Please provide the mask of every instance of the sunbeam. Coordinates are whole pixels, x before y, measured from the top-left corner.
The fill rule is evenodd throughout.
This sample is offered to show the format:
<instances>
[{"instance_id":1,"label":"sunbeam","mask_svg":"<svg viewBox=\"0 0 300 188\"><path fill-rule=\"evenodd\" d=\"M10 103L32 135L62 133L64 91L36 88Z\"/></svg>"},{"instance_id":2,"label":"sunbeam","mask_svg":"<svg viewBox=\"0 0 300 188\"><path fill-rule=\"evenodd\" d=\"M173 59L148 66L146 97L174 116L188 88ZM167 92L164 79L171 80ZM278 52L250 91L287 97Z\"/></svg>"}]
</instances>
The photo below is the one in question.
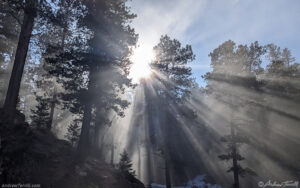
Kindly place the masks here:
<instances>
[{"instance_id":1,"label":"sunbeam","mask_svg":"<svg viewBox=\"0 0 300 188\"><path fill-rule=\"evenodd\" d=\"M45 1L31 0L7 0L0 3L0 187L20 187L24 181L35 187L179 188L211 188L298 187L300 170L300 64L296 59L299 54L299 12L300 2L279 0L270 3L258 0L246 1L234 0L222 1L196 0L150 0L142 1L120 0L49 0ZM288 45L289 49L267 42ZM235 41L244 42L239 45Z\"/></svg>"}]
</instances>

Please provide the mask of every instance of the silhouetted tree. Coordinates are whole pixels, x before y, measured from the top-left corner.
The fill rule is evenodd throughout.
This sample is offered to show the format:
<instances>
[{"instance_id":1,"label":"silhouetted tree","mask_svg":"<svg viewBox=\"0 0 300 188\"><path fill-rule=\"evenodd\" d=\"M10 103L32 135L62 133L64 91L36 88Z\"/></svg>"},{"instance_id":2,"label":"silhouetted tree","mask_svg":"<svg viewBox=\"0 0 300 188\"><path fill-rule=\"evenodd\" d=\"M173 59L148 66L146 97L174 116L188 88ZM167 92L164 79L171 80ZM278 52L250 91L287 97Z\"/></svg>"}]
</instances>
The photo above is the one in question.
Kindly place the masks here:
<instances>
[{"instance_id":1,"label":"silhouetted tree","mask_svg":"<svg viewBox=\"0 0 300 188\"><path fill-rule=\"evenodd\" d=\"M121 86L121 90L122 92L123 81L126 77L128 74L128 70L130 62L129 57L131 52L130 47L135 45L137 37L133 30L127 24L127 22L135 17L127 8L124 1L109 2L111 1L95 2L90 1L87 3L88 13L86 17L86 21L89 25L94 35L89 42L90 52L87 60L89 69L89 80L87 86L86 96L87 96L84 106L83 123L78 149L80 154L84 154L86 151L86 146L88 142L88 136L92 115L92 110L95 106L91 100L97 91L97 78L96 74L104 67L108 66L116 70L113 71L119 72L120 77L114 77L120 82L116 82L117 86ZM113 83L111 87L117 87Z\"/></svg>"},{"instance_id":2,"label":"silhouetted tree","mask_svg":"<svg viewBox=\"0 0 300 188\"><path fill-rule=\"evenodd\" d=\"M35 110L32 110L32 115L31 117L33 125L39 128L45 129L49 129L49 104L47 99L42 97L43 96L36 96L36 99L38 103Z\"/></svg>"},{"instance_id":3,"label":"silhouetted tree","mask_svg":"<svg viewBox=\"0 0 300 188\"><path fill-rule=\"evenodd\" d=\"M131 48L135 45L137 37L133 30L128 26L127 22L136 16L130 13L123 1L110 1L88 1L84 2L86 9L86 13L78 22L79 27L86 31L85 35L76 39L72 48L66 49L64 53L57 55L55 59L48 58L49 63L55 64L55 69L50 72L65 79L60 80L66 90L61 99L68 101L66 105L71 112L83 115L81 134L78 146L78 152L83 158L87 153L90 128L91 123L95 115L94 113L99 106L98 104L103 104L101 101L107 100L108 96L117 96L117 92L124 92L123 85L130 85L130 81L127 77L129 71ZM112 78L107 83L108 87L102 88L101 83L105 81L101 79L101 75L106 72L103 70L107 70L113 75L108 75ZM98 100L96 96L100 93L104 93L108 92L104 97L100 96ZM63 58L65 63L57 62ZM105 106L99 108L105 109ZM115 108L113 104L111 108Z\"/></svg>"},{"instance_id":4,"label":"silhouetted tree","mask_svg":"<svg viewBox=\"0 0 300 188\"><path fill-rule=\"evenodd\" d=\"M228 147L228 149L227 147L228 152L227 154L223 154L218 156L221 160L225 160L227 161L232 160L233 165L229 168L227 172L233 172L234 176L234 186L232 187L238 188L239 186L239 176L244 177L248 174L251 175L256 175L256 174L252 169L247 167L245 168L241 166L238 162L244 160L245 158L240 155L238 149L240 144L248 142L246 137L243 137L237 134L235 128L233 124L231 124L230 129L230 135L228 135L222 138L222 141L227 143Z\"/></svg>"},{"instance_id":5,"label":"silhouetted tree","mask_svg":"<svg viewBox=\"0 0 300 188\"><path fill-rule=\"evenodd\" d=\"M299 64L295 63L295 59L292 55L289 49L285 48L282 50L277 46L273 44L270 44L266 46L268 52L267 56L270 61L270 62L267 66L266 70L267 72L267 76L274 77L278 77L276 78L282 77L286 78L286 79L299 76L298 72L299 68Z\"/></svg>"},{"instance_id":6,"label":"silhouetted tree","mask_svg":"<svg viewBox=\"0 0 300 188\"><path fill-rule=\"evenodd\" d=\"M134 176L135 176L135 172L132 168L132 164L133 166L132 162L129 157L128 153L127 153L125 149L120 155L120 160L118 166L121 171L125 173L128 173Z\"/></svg>"},{"instance_id":7,"label":"silhouetted tree","mask_svg":"<svg viewBox=\"0 0 300 188\"><path fill-rule=\"evenodd\" d=\"M153 86L160 101L161 108L160 111L161 117L160 121L162 128L163 144L162 148L163 148L165 163L165 168L166 184L168 188L171 187L170 162L169 154L170 146L169 136L170 132L169 127L172 121L177 114L174 114L173 107L179 106L178 104L182 103L184 98L188 96L193 85L193 79L189 76L191 76L191 68L187 66L187 63L194 60L195 56L190 45L186 45L185 47L182 47L180 42L176 39L172 39L166 35L161 37L159 43L153 48L155 56L154 60L151 64L154 74L152 79L156 82Z\"/></svg>"},{"instance_id":8,"label":"silhouetted tree","mask_svg":"<svg viewBox=\"0 0 300 188\"><path fill-rule=\"evenodd\" d=\"M36 0L16 1L7 0L8 5L14 10L23 10L23 20L21 25L21 29L15 57L14 61L14 65L12 71L6 96L4 106L8 115L10 120L12 120L14 116L16 109L18 97L22 76L26 58L30 40L34 24L34 20L37 15L37 11L38 1Z\"/></svg>"},{"instance_id":9,"label":"silhouetted tree","mask_svg":"<svg viewBox=\"0 0 300 188\"><path fill-rule=\"evenodd\" d=\"M38 22L46 24L51 23L57 24L58 22L57 15L52 7L57 7L60 5L53 1L24 0L4 0L8 8L10 13L16 18L21 25L21 31L20 31L18 43L15 55L13 68L12 71L6 96L4 106L8 115L10 120L12 120L15 113L21 82L22 77L25 63L29 46L31 39L32 32L34 28L35 22L36 17ZM21 22L16 15L23 15L23 19Z\"/></svg>"},{"instance_id":10,"label":"silhouetted tree","mask_svg":"<svg viewBox=\"0 0 300 188\"><path fill-rule=\"evenodd\" d=\"M19 24L17 20L13 17L9 7L7 6L7 2L1 0L0 5L0 37L1 35L0 44L0 103L1 107L4 101L9 78L9 73L11 72L12 66L12 57L13 57L17 42L19 30ZM18 17L20 16L18 15L13 15Z\"/></svg>"},{"instance_id":11,"label":"silhouetted tree","mask_svg":"<svg viewBox=\"0 0 300 188\"><path fill-rule=\"evenodd\" d=\"M69 126L67 130L68 131L66 135L65 136L70 142L71 143L73 147L76 147L77 146L80 134L80 128L81 130L80 124L79 126L80 121L79 119L75 119Z\"/></svg>"},{"instance_id":12,"label":"silhouetted tree","mask_svg":"<svg viewBox=\"0 0 300 188\"><path fill-rule=\"evenodd\" d=\"M257 94L261 93L261 86L256 77L259 74L263 71L260 65L262 62L261 58L266 52L265 47L259 45L258 42L251 43L249 47L246 45L237 45L232 41L230 40L225 42L215 49L209 55L211 59L212 72L207 73L203 77L207 80L206 92L212 97L225 104L229 109L231 115L229 117L230 135L227 136L222 140L228 142L228 154L221 155L218 157L222 160L232 160L232 166L227 172L233 172L234 178L234 187L239 188L239 176L243 176L246 172L254 174L254 172L250 169L241 167L238 161L245 159L238 153L238 146L242 139L241 133L237 131L237 123L232 114L238 114L239 111L244 108L249 108L251 105L251 100L258 100L254 97L250 98L243 98L234 90L237 86L242 90L246 89L251 89L252 92ZM250 123L244 123L243 126L250 126ZM250 119L249 115L245 115L246 119Z\"/></svg>"},{"instance_id":13,"label":"silhouetted tree","mask_svg":"<svg viewBox=\"0 0 300 188\"><path fill-rule=\"evenodd\" d=\"M160 38L160 42L154 47L155 58L151 64L154 71L155 77L165 88L162 90L160 95L165 97L172 98L174 101L179 100L184 96L190 93L190 89L193 85L193 81L191 77L191 68L187 66L187 63L194 60L195 56L190 45L186 45L185 47L182 47L180 42L176 39L172 39L166 35Z\"/></svg>"}]
</instances>

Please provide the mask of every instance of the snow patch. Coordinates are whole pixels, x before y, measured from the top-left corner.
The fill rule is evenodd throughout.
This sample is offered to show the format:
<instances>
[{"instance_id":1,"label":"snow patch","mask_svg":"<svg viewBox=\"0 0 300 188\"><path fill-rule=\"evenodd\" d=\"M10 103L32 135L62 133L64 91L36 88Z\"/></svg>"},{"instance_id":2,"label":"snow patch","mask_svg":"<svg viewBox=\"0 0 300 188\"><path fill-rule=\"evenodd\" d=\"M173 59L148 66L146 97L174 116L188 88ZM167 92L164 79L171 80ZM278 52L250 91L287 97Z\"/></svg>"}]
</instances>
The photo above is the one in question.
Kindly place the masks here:
<instances>
[{"instance_id":1,"label":"snow patch","mask_svg":"<svg viewBox=\"0 0 300 188\"><path fill-rule=\"evenodd\" d=\"M219 185L213 185L209 183L206 183L205 180L205 176L207 175L200 175L196 176L193 180L188 181L185 185L181 186L172 186L172 188L223 188ZM166 188L166 185L156 184L158 183L152 183L151 186L153 188Z\"/></svg>"}]
</instances>

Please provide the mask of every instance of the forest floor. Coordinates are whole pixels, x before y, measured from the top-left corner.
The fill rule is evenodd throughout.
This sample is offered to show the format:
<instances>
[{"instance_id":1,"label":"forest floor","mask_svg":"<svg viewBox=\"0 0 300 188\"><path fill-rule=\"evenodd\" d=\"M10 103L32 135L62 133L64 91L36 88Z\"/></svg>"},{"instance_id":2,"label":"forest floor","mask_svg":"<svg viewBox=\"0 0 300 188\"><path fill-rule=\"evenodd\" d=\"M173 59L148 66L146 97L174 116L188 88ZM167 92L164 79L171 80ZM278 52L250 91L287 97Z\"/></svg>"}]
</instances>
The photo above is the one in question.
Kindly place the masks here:
<instances>
[{"instance_id":1,"label":"forest floor","mask_svg":"<svg viewBox=\"0 0 300 188\"><path fill-rule=\"evenodd\" d=\"M133 177L129 177L125 175L118 170L98 159L98 157L89 157L83 162L78 162L75 151L67 141L58 139L49 131L34 129L30 127L28 123L23 122L12 125L6 123L5 113L0 110L0 185L21 185L37 185L37 187L58 188L62 187L67 188L84 188L88 187L95 188L144 188L144 186L140 181Z\"/></svg>"}]
</instances>

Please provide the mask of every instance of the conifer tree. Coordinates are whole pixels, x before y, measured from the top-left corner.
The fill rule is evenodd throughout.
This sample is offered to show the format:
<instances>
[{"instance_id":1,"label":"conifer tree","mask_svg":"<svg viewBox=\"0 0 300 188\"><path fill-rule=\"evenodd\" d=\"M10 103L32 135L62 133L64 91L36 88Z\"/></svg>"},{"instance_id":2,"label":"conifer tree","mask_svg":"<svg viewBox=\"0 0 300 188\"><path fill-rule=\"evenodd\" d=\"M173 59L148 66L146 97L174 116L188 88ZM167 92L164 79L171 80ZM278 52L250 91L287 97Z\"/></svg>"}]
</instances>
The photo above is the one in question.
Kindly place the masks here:
<instances>
[{"instance_id":1,"label":"conifer tree","mask_svg":"<svg viewBox=\"0 0 300 188\"><path fill-rule=\"evenodd\" d=\"M234 175L234 188L238 188L239 186L239 176L244 177L248 174L253 176L257 174L250 168L246 167L242 167L238 162L243 160L246 159L242 156L241 156L238 150L240 145L247 142L247 138L242 136L241 135L236 133L236 128L235 130L234 125L231 125L231 131L230 135L225 135L222 139L223 142L227 143L227 153L218 156L220 160L224 160L228 161L232 160L233 164L227 171L228 172L232 172Z\"/></svg>"},{"instance_id":2,"label":"conifer tree","mask_svg":"<svg viewBox=\"0 0 300 188\"><path fill-rule=\"evenodd\" d=\"M131 159L130 159L128 154L125 149L120 155L121 157L119 163L119 169L124 173L129 174L133 176L135 176L135 172L132 168L132 164L133 166Z\"/></svg>"},{"instance_id":3,"label":"conifer tree","mask_svg":"<svg viewBox=\"0 0 300 188\"><path fill-rule=\"evenodd\" d=\"M191 45L182 46L180 42L176 39L172 39L166 35L165 36L161 36L160 41L154 48L155 58L151 65L156 75L155 79L156 79L166 88L162 90L161 94L165 98L169 98L170 101L171 97L173 101L180 100L184 96L190 93L190 89L193 84L193 79L189 76L191 76L191 68L186 65L195 59L195 55L193 53Z\"/></svg>"},{"instance_id":4,"label":"conifer tree","mask_svg":"<svg viewBox=\"0 0 300 188\"><path fill-rule=\"evenodd\" d=\"M47 99L42 97L43 96L36 96L36 99L38 103L35 110L31 110L32 112L32 117L31 115L32 123L35 127L45 129L49 129L49 104Z\"/></svg>"},{"instance_id":5,"label":"conifer tree","mask_svg":"<svg viewBox=\"0 0 300 188\"><path fill-rule=\"evenodd\" d=\"M228 143L227 153L219 156L221 160L232 160L232 166L227 172L233 172L234 182L234 187L239 188L239 176L243 176L248 173L253 175L255 174L252 169L242 167L238 162L245 159L238 153L238 146L247 140L237 128L237 123L232 114L237 114L243 108L249 108L251 99L247 98L239 98L238 94L231 88L237 87L246 88L250 88L254 92L259 94L261 87L255 76L261 71L260 65L262 61L261 56L265 54L266 50L256 42L252 43L249 47L246 45L237 45L232 41L230 40L225 42L215 49L209 55L211 59L212 72L207 73L204 77L207 82L206 90L210 97L212 97L217 100L224 103L228 107L231 114L229 116L229 121L230 135L226 136L221 140ZM251 118L247 116L243 116L243 121ZM244 126L251 126L247 122ZM252 100L256 100L254 97Z\"/></svg>"},{"instance_id":6,"label":"conifer tree","mask_svg":"<svg viewBox=\"0 0 300 188\"><path fill-rule=\"evenodd\" d=\"M191 77L191 68L187 64L195 59L195 56L190 45L182 46L180 42L176 39L172 39L166 35L161 37L159 43L153 48L155 57L151 65L154 73L153 80L157 83L153 86L156 91L157 99L162 107L160 111L161 116L160 121L162 132L163 141L162 142L163 146L161 146L164 153L165 165L165 170L166 182L167 188L171 187L170 159L169 155L171 146L169 139L171 122L173 121L175 116L172 110L174 106L178 107L190 94L191 89L193 85L193 80Z\"/></svg>"},{"instance_id":7,"label":"conifer tree","mask_svg":"<svg viewBox=\"0 0 300 188\"><path fill-rule=\"evenodd\" d=\"M79 155L83 158L87 155L88 149L89 135L91 124L95 115L94 112L104 110L110 111L111 109L115 110L116 105L111 105L107 110L105 105L103 106L103 101L107 101L118 100L118 94L124 92L124 87L130 86L130 81L127 77L129 73L130 57L132 49L136 44L137 36L132 28L127 23L135 17L126 6L124 1L112 1L106 0L104 1L85 1L86 13L78 22L77 26L82 30L86 31L83 35L79 35L70 49L65 49L64 53L59 54L54 58L49 58L48 61L50 64L55 65L55 69L49 72L63 79L60 80L66 92L63 94L62 99L67 102L65 107L69 108L71 112L82 115L82 126L78 148ZM108 80L108 76L110 78L107 83L107 87L103 88L101 84ZM107 71L112 74L107 74L107 76L101 77ZM105 93L104 96L97 97L99 93ZM64 59L64 64L60 59ZM98 107L100 110L96 110Z\"/></svg>"},{"instance_id":8,"label":"conifer tree","mask_svg":"<svg viewBox=\"0 0 300 188\"><path fill-rule=\"evenodd\" d=\"M79 119L75 119L69 126L67 130L68 131L66 135L66 138L69 140L73 147L76 147L77 146L80 134L80 128L81 130L80 124L79 126L80 121Z\"/></svg>"},{"instance_id":9,"label":"conifer tree","mask_svg":"<svg viewBox=\"0 0 300 188\"><path fill-rule=\"evenodd\" d=\"M9 120L12 121L15 115L18 97L23 73L27 55L33 32L36 21L46 24L51 23L58 23L58 19L53 8L59 6L56 1L49 1L27 0L5 0L4 2L7 6L12 16L20 23L21 27L17 47L15 54L14 62L5 100L4 105L5 110L9 117ZM23 19L19 19L20 15L23 15Z\"/></svg>"},{"instance_id":10,"label":"conifer tree","mask_svg":"<svg viewBox=\"0 0 300 188\"><path fill-rule=\"evenodd\" d=\"M282 51L279 46L272 44L268 44L267 46L266 44L267 52L267 56L270 62L267 66L266 69L266 76L276 78L278 79L279 77L287 79L299 76L298 72L299 68L299 64L295 62L295 59L288 48L284 48Z\"/></svg>"},{"instance_id":11,"label":"conifer tree","mask_svg":"<svg viewBox=\"0 0 300 188\"><path fill-rule=\"evenodd\" d=\"M13 52L15 49L17 42L20 25L18 22L20 16L19 14L15 12L11 12L11 11L6 1L1 1L0 4L0 37L1 35L0 44L0 70L2 69L5 61L5 57L9 56L9 59L11 59L14 53Z\"/></svg>"},{"instance_id":12,"label":"conifer tree","mask_svg":"<svg viewBox=\"0 0 300 188\"><path fill-rule=\"evenodd\" d=\"M9 116L9 120L12 121L16 110L17 103L19 92L23 71L30 42L31 36L32 30L33 32L34 21L37 15L38 1L34 0L18 1L13 1L7 0L8 7L14 7L15 10L20 10L21 13L23 9L23 20L21 26L21 31L20 31L18 44L14 61L14 65L12 71L6 96L4 106Z\"/></svg>"}]
</instances>

